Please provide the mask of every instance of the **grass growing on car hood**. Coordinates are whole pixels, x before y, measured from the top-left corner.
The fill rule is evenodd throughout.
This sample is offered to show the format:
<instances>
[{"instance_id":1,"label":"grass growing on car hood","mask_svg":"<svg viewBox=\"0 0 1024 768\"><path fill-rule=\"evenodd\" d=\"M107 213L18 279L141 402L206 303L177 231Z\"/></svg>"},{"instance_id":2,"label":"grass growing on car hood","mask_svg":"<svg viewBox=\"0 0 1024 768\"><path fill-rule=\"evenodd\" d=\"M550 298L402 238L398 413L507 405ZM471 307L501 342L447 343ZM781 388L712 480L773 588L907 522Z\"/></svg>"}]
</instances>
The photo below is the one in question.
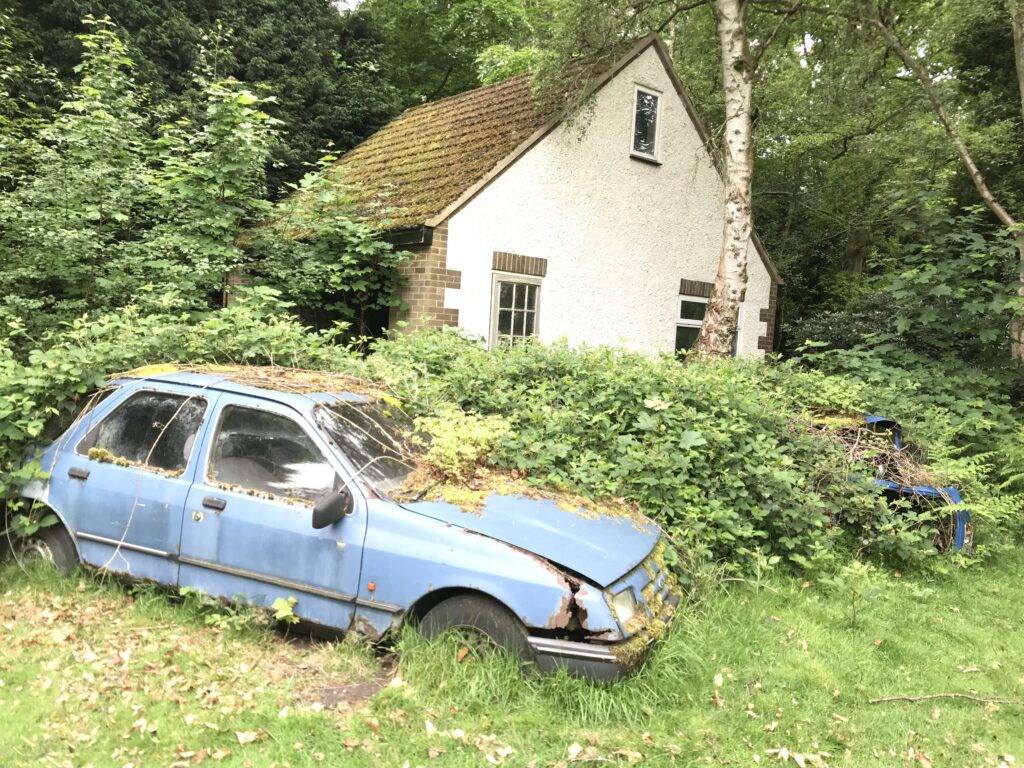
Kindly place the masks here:
<instances>
[{"instance_id":1,"label":"grass growing on car hood","mask_svg":"<svg viewBox=\"0 0 1024 768\"><path fill-rule=\"evenodd\" d=\"M5 766L70 765L384 766L574 766L606 761L613 765L756 765L783 765L780 750L801 754L809 766L994 766L1024 757L1023 708L956 700L871 704L870 699L889 695L964 691L982 698L1023 699L1024 685L1023 553L994 563L909 579L882 574L880 597L860 610L860 625L850 626L849 596L786 577L761 584L731 582L698 603L685 606L641 674L612 686L598 686L561 676L523 678L509 658L481 659L455 641L426 642L410 630L400 635L398 669L384 673L376 694L334 707L332 691L374 680L380 670L363 646L300 646L263 631L220 631L203 625L192 611L149 589L136 592L86 576L65 580L8 566L0 570L0 709L0 750Z\"/></svg>"}]
</instances>

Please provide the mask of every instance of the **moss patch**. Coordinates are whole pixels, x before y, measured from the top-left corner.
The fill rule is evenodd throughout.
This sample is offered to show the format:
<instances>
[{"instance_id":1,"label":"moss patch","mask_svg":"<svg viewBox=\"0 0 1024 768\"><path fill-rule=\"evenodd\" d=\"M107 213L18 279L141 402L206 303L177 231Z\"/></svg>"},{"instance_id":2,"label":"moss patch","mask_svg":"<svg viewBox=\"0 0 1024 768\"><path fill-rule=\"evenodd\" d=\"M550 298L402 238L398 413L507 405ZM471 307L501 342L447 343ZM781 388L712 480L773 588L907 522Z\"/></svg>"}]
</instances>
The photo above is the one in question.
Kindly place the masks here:
<instances>
[{"instance_id":1,"label":"moss patch","mask_svg":"<svg viewBox=\"0 0 1024 768\"><path fill-rule=\"evenodd\" d=\"M367 380L339 373L278 366L202 365L185 365L169 363L144 366L119 374L113 378L152 378L175 373L192 373L212 375L245 386L300 394L323 393L348 393L366 396L375 399L385 399L391 396L384 387Z\"/></svg>"},{"instance_id":2,"label":"moss patch","mask_svg":"<svg viewBox=\"0 0 1024 768\"><path fill-rule=\"evenodd\" d=\"M467 514L481 514L489 497L494 494L552 501L561 509L587 519L596 519L600 517L624 517L631 520L640 529L651 522L641 514L636 504L620 498L608 497L596 499L563 489L529 483L524 473L480 466L466 479L452 480L440 475L425 461L418 459L414 471L408 476L400 489L393 494L399 501L430 501L445 502L455 505Z\"/></svg>"},{"instance_id":3,"label":"moss patch","mask_svg":"<svg viewBox=\"0 0 1024 768\"><path fill-rule=\"evenodd\" d=\"M89 448L87 455L89 459L103 463L109 463L117 466L142 469L169 477L179 477L183 474L183 470L173 470L157 467L140 462L133 461L114 454L106 449L97 447Z\"/></svg>"}]
</instances>

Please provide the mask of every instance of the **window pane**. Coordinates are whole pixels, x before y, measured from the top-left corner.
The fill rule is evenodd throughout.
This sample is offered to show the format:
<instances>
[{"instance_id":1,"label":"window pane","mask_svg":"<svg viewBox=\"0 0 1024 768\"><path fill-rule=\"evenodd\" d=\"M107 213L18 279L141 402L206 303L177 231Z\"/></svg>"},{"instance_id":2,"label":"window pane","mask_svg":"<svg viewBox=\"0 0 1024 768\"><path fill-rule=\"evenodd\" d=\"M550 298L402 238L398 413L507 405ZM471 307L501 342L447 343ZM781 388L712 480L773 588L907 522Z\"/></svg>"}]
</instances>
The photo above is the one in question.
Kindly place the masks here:
<instances>
[{"instance_id":1,"label":"window pane","mask_svg":"<svg viewBox=\"0 0 1024 768\"><path fill-rule=\"evenodd\" d=\"M175 472L184 470L207 406L205 399L153 392L139 392L120 405L84 439L77 452L87 454L93 449L130 462Z\"/></svg>"},{"instance_id":2,"label":"window pane","mask_svg":"<svg viewBox=\"0 0 1024 768\"><path fill-rule=\"evenodd\" d=\"M532 336L535 332L535 312L529 311L525 312L524 332L526 336Z\"/></svg>"},{"instance_id":3,"label":"window pane","mask_svg":"<svg viewBox=\"0 0 1024 768\"><path fill-rule=\"evenodd\" d=\"M521 309L525 308L526 301L527 285L518 282L515 286L516 290L514 307L517 309Z\"/></svg>"},{"instance_id":4,"label":"window pane","mask_svg":"<svg viewBox=\"0 0 1024 768\"><path fill-rule=\"evenodd\" d=\"M512 333L513 337L521 337L524 333L524 312L514 311Z\"/></svg>"},{"instance_id":5,"label":"window pane","mask_svg":"<svg viewBox=\"0 0 1024 768\"><path fill-rule=\"evenodd\" d=\"M702 302L689 301L684 299L680 303L680 315L679 319L686 320L703 320L707 309L707 304Z\"/></svg>"},{"instance_id":6,"label":"window pane","mask_svg":"<svg viewBox=\"0 0 1024 768\"><path fill-rule=\"evenodd\" d=\"M699 334L699 328L681 326L677 326L676 331L676 338L675 351L686 350L692 348Z\"/></svg>"},{"instance_id":7,"label":"window pane","mask_svg":"<svg viewBox=\"0 0 1024 768\"><path fill-rule=\"evenodd\" d=\"M498 333L501 335L508 335L511 333L512 317L512 311L505 309L498 312Z\"/></svg>"},{"instance_id":8,"label":"window pane","mask_svg":"<svg viewBox=\"0 0 1024 768\"><path fill-rule=\"evenodd\" d=\"M634 151L650 155L654 154L655 147L656 125L658 102L658 96L642 91L636 91L635 121L633 147Z\"/></svg>"},{"instance_id":9,"label":"window pane","mask_svg":"<svg viewBox=\"0 0 1024 768\"><path fill-rule=\"evenodd\" d=\"M502 282L499 285L499 290L500 294L499 299L499 308L511 308L513 304L514 283Z\"/></svg>"},{"instance_id":10,"label":"window pane","mask_svg":"<svg viewBox=\"0 0 1024 768\"><path fill-rule=\"evenodd\" d=\"M229 406L224 409L211 453L210 477L218 482L281 497L313 501L334 487L335 473L311 439L295 421L285 416L237 406Z\"/></svg>"},{"instance_id":11,"label":"window pane","mask_svg":"<svg viewBox=\"0 0 1024 768\"><path fill-rule=\"evenodd\" d=\"M536 303L537 285L533 284L529 284L527 287L527 297L526 308L530 310L536 310Z\"/></svg>"}]
</instances>

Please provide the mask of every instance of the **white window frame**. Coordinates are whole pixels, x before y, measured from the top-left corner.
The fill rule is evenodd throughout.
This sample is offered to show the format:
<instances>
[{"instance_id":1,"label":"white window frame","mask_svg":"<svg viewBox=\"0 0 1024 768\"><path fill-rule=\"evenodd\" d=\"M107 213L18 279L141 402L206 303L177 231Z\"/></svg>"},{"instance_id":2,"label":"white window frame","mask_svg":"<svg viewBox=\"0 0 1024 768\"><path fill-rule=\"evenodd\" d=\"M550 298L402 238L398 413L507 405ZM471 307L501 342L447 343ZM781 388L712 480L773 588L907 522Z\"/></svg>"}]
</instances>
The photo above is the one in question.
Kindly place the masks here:
<instances>
[{"instance_id":1,"label":"white window frame","mask_svg":"<svg viewBox=\"0 0 1024 768\"><path fill-rule=\"evenodd\" d=\"M685 294L679 294L677 299L676 320L676 327L682 327L700 329L703 325L703 320L684 319L680 317L681 311L681 302L685 301L707 305L709 301L708 297L703 297Z\"/></svg>"},{"instance_id":2,"label":"white window frame","mask_svg":"<svg viewBox=\"0 0 1024 768\"><path fill-rule=\"evenodd\" d=\"M503 282L530 284L537 286L536 307L534 311L534 325L532 339L539 336L541 313L542 278L523 274L504 272L492 272L491 308L490 331L489 343L492 348L499 342L498 326L499 303L500 297L499 284Z\"/></svg>"},{"instance_id":3,"label":"white window frame","mask_svg":"<svg viewBox=\"0 0 1024 768\"><path fill-rule=\"evenodd\" d=\"M686 301L708 305L710 298L684 294L679 294L677 301L677 312L676 327L684 327L700 329L705 321L701 320L684 319L679 316L681 312L681 307L680 302ZM741 305L738 313L736 331L733 342L732 355L738 357L738 342L742 328L743 307Z\"/></svg>"},{"instance_id":4,"label":"white window frame","mask_svg":"<svg viewBox=\"0 0 1024 768\"><path fill-rule=\"evenodd\" d=\"M635 83L633 92L631 125L629 136L629 144L630 156L638 159L656 163L660 163L661 150L662 118L664 96L662 91ZM636 132L637 107L639 95L642 91L657 98L657 108L655 118L655 137L654 152L649 154L636 150L634 145Z\"/></svg>"}]
</instances>

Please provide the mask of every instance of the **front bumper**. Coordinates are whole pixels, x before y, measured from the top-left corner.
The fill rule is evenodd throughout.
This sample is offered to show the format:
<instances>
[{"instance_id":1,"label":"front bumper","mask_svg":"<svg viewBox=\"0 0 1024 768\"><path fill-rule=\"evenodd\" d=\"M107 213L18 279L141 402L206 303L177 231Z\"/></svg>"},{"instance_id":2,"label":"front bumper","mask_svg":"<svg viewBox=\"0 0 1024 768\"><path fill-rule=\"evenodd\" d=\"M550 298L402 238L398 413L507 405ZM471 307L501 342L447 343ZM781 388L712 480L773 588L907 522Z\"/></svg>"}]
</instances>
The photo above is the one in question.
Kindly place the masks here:
<instances>
[{"instance_id":1,"label":"front bumper","mask_svg":"<svg viewBox=\"0 0 1024 768\"><path fill-rule=\"evenodd\" d=\"M626 640L615 643L582 642L534 636L527 637L534 654L534 659L539 669L547 673L563 668L570 674L598 681L612 681L631 675L641 667L659 638L655 633L640 633ZM671 619L679 602L678 594L671 594L665 601L658 620L666 625Z\"/></svg>"}]
</instances>

